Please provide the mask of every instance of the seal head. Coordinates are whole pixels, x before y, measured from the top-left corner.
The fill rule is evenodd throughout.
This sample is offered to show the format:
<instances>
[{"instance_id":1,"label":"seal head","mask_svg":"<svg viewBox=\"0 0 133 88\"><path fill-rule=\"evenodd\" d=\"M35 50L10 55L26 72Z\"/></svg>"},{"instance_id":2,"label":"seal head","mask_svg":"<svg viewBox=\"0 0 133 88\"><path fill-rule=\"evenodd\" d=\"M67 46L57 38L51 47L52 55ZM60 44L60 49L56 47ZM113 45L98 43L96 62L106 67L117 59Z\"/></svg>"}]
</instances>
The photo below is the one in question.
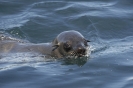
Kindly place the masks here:
<instances>
[{"instance_id":1,"label":"seal head","mask_svg":"<svg viewBox=\"0 0 133 88\"><path fill-rule=\"evenodd\" d=\"M87 42L91 42L87 40L86 40L82 34L81 34L77 31L71 30L73 31L65 31L59 34L56 38L52 43L54 48L53 47L53 52L55 52L54 58L56 54L57 56L58 57L67 57L65 58L74 57L83 57L88 56L89 46Z\"/></svg>"}]
</instances>

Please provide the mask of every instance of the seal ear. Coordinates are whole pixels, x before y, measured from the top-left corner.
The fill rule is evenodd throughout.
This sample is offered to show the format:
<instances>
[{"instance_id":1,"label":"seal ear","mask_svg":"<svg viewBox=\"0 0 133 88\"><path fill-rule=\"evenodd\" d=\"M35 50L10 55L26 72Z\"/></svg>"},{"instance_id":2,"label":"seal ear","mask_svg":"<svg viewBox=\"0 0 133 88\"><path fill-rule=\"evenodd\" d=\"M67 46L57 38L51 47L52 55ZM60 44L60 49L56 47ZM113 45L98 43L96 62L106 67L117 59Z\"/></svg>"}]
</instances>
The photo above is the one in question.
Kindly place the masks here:
<instances>
[{"instance_id":1,"label":"seal ear","mask_svg":"<svg viewBox=\"0 0 133 88\"><path fill-rule=\"evenodd\" d=\"M86 40L88 42L92 42L90 40Z\"/></svg>"},{"instance_id":2,"label":"seal ear","mask_svg":"<svg viewBox=\"0 0 133 88\"><path fill-rule=\"evenodd\" d=\"M52 51L56 50L59 46L60 45L57 40L57 39L58 38L54 39L52 43L53 44L52 48L53 47Z\"/></svg>"},{"instance_id":3,"label":"seal ear","mask_svg":"<svg viewBox=\"0 0 133 88\"><path fill-rule=\"evenodd\" d=\"M59 45L57 44L51 47L55 47L51 50L53 51L59 47Z\"/></svg>"},{"instance_id":4,"label":"seal ear","mask_svg":"<svg viewBox=\"0 0 133 88\"><path fill-rule=\"evenodd\" d=\"M88 46L88 43L86 43L91 41L85 39L84 41L84 45L87 46Z\"/></svg>"}]
</instances>

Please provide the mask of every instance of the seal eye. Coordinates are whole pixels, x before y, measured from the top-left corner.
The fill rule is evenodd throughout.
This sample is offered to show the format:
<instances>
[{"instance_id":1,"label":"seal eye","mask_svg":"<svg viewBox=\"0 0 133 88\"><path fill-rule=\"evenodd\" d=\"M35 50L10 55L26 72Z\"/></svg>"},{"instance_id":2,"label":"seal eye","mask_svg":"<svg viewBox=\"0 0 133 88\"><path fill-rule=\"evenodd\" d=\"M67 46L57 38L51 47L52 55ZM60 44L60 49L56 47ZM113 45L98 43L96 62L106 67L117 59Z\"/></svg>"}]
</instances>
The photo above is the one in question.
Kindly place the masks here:
<instances>
[{"instance_id":1,"label":"seal eye","mask_svg":"<svg viewBox=\"0 0 133 88\"><path fill-rule=\"evenodd\" d=\"M64 43L64 45L63 46L65 51L67 52L71 50L71 45L68 43Z\"/></svg>"}]
</instances>

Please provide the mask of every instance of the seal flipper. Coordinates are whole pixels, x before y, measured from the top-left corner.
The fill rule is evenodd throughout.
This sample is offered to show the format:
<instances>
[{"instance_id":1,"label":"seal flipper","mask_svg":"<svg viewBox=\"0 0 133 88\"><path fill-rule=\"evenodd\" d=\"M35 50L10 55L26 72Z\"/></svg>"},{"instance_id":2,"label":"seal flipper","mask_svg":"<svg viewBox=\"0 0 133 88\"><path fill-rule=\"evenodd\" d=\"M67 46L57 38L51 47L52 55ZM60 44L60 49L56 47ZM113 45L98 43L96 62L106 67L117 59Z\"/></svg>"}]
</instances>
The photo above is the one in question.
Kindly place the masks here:
<instances>
[{"instance_id":1,"label":"seal flipper","mask_svg":"<svg viewBox=\"0 0 133 88\"><path fill-rule=\"evenodd\" d=\"M60 46L58 44L51 47L55 47L51 50L53 51L59 47Z\"/></svg>"}]
</instances>

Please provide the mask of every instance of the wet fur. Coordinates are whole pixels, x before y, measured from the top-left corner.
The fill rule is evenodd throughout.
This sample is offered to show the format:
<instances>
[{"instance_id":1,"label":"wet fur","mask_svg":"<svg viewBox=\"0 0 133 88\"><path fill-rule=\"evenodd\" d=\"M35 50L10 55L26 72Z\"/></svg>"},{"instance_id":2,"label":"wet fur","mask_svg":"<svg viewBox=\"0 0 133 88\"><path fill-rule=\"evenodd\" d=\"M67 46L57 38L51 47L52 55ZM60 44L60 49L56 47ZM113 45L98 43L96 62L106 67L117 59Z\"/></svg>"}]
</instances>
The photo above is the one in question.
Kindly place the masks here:
<instances>
[{"instance_id":1,"label":"wet fur","mask_svg":"<svg viewBox=\"0 0 133 88\"><path fill-rule=\"evenodd\" d=\"M76 48L81 47L85 48L86 50L85 54L87 54L88 50L87 52L89 46L88 45L86 46L83 44L81 44L85 41L84 38L79 32L75 31L71 30L73 31L65 31L61 33L55 38L53 42L49 43L43 43L37 44L22 42L20 41L7 38L1 37L0 44L0 54L6 53L6 54L10 53L25 52L30 52L37 53L53 57L58 58L66 57L70 56L74 56L75 57L80 55L77 55L81 53L77 53ZM64 45L66 42L70 42L71 44L72 49L68 52L67 53L64 49ZM87 39L86 42L88 42ZM85 56L84 54L83 56Z\"/></svg>"}]
</instances>

